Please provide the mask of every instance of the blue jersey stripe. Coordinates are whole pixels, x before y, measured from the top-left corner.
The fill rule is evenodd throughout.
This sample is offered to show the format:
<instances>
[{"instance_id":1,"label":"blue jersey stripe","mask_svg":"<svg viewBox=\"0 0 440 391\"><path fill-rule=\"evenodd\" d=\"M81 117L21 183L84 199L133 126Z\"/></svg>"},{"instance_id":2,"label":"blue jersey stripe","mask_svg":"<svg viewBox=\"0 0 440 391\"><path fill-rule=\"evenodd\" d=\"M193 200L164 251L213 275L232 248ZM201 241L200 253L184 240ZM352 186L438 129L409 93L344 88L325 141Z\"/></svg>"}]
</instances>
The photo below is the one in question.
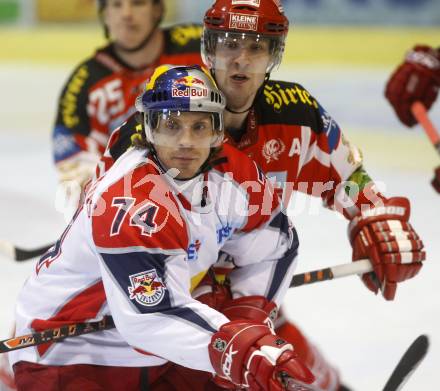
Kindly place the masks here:
<instances>
[{"instance_id":1,"label":"blue jersey stripe","mask_svg":"<svg viewBox=\"0 0 440 391\"><path fill-rule=\"evenodd\" d=\"M275 270L273 275L272 282L269 288L268 293L266 296L268 300L273 300L284 279L287 272L298 253L298 237L296 232L293 228L293 242L291 247L277 263Z\"/></svg>"}]
</instances>

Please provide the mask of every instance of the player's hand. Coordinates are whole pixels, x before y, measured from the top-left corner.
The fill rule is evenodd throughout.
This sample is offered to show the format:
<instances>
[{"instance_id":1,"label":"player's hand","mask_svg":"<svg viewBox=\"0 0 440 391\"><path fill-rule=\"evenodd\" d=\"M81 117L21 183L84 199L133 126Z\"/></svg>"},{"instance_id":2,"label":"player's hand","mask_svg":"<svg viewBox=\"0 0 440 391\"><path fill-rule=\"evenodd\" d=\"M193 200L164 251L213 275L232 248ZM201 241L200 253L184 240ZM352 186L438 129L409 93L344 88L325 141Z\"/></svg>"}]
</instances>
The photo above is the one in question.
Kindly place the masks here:
<instances>
[{"instance_id":1,"label":"player's hand","mask_svg":"<svg viewBox=\"0 0 440 391\"><path fill-rule=\"evenodd\" d=\"M64 183L72 181L76 182L82 189L86 182L94 176L97 164L99 162L100 156L94 153L83 151L57 163L56 165L59 175L59 179L60 183Z\"/></svg>"},{"instance_id":2,"label":"player's hand","mask_svg":"<svg viewBox=\"0 0 440 391\"><path fill-rule=\"evenodd\" d=\"M440 166L439 166L435 169L434 176L434 177L431 183L435 190L439 193L440 193Z\"/></svg>"},{"instance_id":3,"label":"player's hand","mask_svg":"<svg viewBox=\"0 0 440 391\"><path fill-rule=\"evenodd\" d=\"M350 222L349 229L349 236L353 249L353 261L368 258L371 262L375 272L363 274L362 279L367 287L375 293L380 289L385 299L390 300L394 299L398 283L414 277L419 271L426 256L423 243L413 228L408 222L410 214L410 205L408 199L401 197L397 197L386 200L383 205L364 211Z\"/></svg>"},{"instance_id":4,"label":"player's hand","mask_svg":"<svg viewBox=\"0 0 440 391\"><path fill-rule=\"evenodd\" d=\"M209 348L209 354L211 362L219 378L225 387L231 383L238 387L247 387L251 390L266 390L275 391L287 389L300 389L305 391L313 389L306 385L311 385L316 380L309 370L298 358L291 345L273 333L269 327L261 323L249 321L233 321L223 325L218 332L213 335Z\"/></svg>"},{"instance_id":5,"label":"player's hand","mask_svg":"<svg viewBox=\"0 0 440 391\"><path fill-rule=\"evenodd\" d=\"M385 95L391 104L402 123L410 127L417 123L411 112L411 105L416 101L421 101L428 110L437 98L438 90L440 83L440 51L432 48L428 46L418 45L408 52L403 63L397 68L391 76L386 86Z\"/></svg>"}]
</instances>

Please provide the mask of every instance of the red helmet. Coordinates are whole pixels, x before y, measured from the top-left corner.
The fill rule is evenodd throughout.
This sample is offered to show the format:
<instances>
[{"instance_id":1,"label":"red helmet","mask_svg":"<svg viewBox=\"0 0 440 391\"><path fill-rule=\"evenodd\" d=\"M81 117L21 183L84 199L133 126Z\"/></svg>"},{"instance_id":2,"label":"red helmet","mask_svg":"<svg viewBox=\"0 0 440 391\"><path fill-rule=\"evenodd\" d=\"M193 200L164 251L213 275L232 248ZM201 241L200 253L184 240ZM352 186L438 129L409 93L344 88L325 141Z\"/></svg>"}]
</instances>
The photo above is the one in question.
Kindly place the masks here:
<instances>
[{"instance_id":1,"label":"red helmet","mask_svg":"<svg viewBox=\"0 0 440 391\"><path fill-rule=\"evenodd\" d=\"M205 65L210 68L214 67L215 49L218 41L222 34L239 34L243 37L246 36L263 37L270 40L271 48L272 61L268 69L268 73L276 66L280 64L284 47L284 43L288 32L289 22L283 11L280 0L217 0L206 13L204 19L204 31L202 39L202 57Z\"/></svg>"},{"instance_id":2,"label":"red helmet","mask_svg":"<svg viewBox=\"0 0 440 391\"><path fill-rule=\"evenodd\" d=\"M287 35L289 24L288 20L283 12L280 0L217 0L206 13L204 19L204 25L206 29L243 32L253 32L257 34L283 36Z\"/></svg>"}]
</instances>

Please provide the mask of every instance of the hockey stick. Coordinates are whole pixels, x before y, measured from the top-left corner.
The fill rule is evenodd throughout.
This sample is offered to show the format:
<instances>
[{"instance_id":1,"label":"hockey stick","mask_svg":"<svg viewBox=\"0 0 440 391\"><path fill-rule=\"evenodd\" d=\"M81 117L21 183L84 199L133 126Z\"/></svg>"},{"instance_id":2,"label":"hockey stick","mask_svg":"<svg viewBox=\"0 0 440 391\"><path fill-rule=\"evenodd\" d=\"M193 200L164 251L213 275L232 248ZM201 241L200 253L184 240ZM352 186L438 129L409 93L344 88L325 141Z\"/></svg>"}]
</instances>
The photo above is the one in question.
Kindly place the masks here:
<instances>
[{"instance_id":1,"label":"hockey stick","mask_svg":"<svg viewBox=\"0 0 440 391\"><path fill-rule=\"evenodd\" d=\"M414 102L411 107L412 113L422 127L437 151L440 155L440 135L428 116L427 110L421 102Z\"/></svg>"},{"instance_id":2,"label":"hockey stick","mask_svg":"<svg viewBox=\"0 0 440 391\"><path fill-rule=\"evenodd\" d=\"M57 328L42 331L1 341L0 342L0 353L4 353L10 351L50 342L58 342L68 337L72 337L103 330L109 329L115 327L113 320L109 315L99 322L81 323L61 326ZM365 259L359 261L313 271L293 276L290 287L294 287L351 275L356 274L363 274L372 271L373 269L369 260Z\"/></svg>"},{"instance_id":3,"label":"hockey stick","mask_svg":"<svg viewBox=\"0 0 440 391\"><path fill-rule=\"evenodd\" d=\"M352 275L357 274L359 275L373 271L373 267L368 259L359 260L359 261L316 270L300 274L294 275L290 284L290 288L314 283Z\"/></svg>"},{"instance_id":4,"label":"hockey stick","mask_svg":"<svg viewBox=\"0 0 440 391\"><path fill-rule=\"evenodd\" d=\"M50 343L62 341L63 339L105 330L110 329L115 327L113 319L111 316L105 316L101 321L80 323L65 325L59 327L12 338L0 341L0 353L4 353L24 348L38 345L46 343Z\"/></svg>"},{"instance_id":5,"label":"hockey stick","mask_svg":"<svg viewBox=\"0 0 440 391\"><path fill-rule=\"evenodd\" d=\"M69 337L73 337L90 333L115 328L114 322L111 316L106 316L101 321L85 323L80 323L62 326L60 327L0 341L0 353L4 353L24 348L42 344L59 342ZM399 391L419 365L426 355L429 345L429 341L426 335L420 335L410 346L404 354L395 368L385 386L383 391Z\"/></svg>"},{"instance_id":6,"label":"hockey stick","mask_svg":"<svg viewBox=\"0 0 440 391\"><path fill-rule=\"evenodd\" d=\"M425 335L419 335L406 351L396 366L384 388L383 391L396 391L400 390L412 374L417 368L426 355L429 347L429 338Z\"/></svg>"},{"instance_id":7,"label":"hockey stick","mask_svg":"<svg viewBox=\"0 0 440 391\"><path fill-rule=\"evenodd\" d=\"M38 257L42 256L46 251L54 245L54 243L49 245L27 250L14 245L10 242L4 240L0 240L0 254L2 254L8 258L15 261L19 262L29 260Z\"/></svg>"}]
</instances>

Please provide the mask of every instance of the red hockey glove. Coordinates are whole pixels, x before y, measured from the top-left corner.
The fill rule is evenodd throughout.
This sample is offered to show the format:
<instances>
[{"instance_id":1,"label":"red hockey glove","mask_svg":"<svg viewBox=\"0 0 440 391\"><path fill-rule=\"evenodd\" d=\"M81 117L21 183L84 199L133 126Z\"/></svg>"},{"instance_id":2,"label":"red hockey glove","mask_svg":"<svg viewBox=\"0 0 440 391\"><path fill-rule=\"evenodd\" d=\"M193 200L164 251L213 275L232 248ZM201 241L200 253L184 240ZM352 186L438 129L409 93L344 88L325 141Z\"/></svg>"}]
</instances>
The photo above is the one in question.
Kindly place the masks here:
<instances>
[{"instance_id":1,"label":"red hockey glove","mask_svg":"<svg viewBox=\"0 0 440 391\"><path fill-rule=\"evenodd\" d=\"M353 261L366 258L370 259L375 272L362 275L362 280L369 289L376 293L381 289L382 294L386 300L394 300L397 284L413 277L419 272L426 255L423 249L424 245L417 234L408 222L410 214L410 205L408 199L401 197L395 197L385 201L384 205L364 211L350 222L349 229L349 236L353 251Z\"/></svg>"},{"instance_id":2,"label":"red hockey glove","mask_svg":"<svg viewBox=\"0 0 440 391\"><path fill-rule=\"evenodd\" d=\"M251 390L266 390L275 391L287 389L308 391L313 389L308 386L316 381L313 375L303 363L299 360L293 350L292 346L278 336L274 335L269 327L260 323L248 321L232 321L222 326L218 332L213 335L208 349L211 362L218 376L240 387L247 387Z\"/></svg>"},{"instance_id":3,"label":"red hockey glove","mask_svg":"<svg viewBox=\"0 0 440 391\"><path fill-rule=\"evenodd\" d=\"M440 51L432 48L428 46L418 45L408 52L403 63L397 68L391 76L386 86L385 95L393 107L401 122L410 127L417 123L411 112L411 105L416 101L421 101L428 110L437 98L438 90L440 83Z\"/></svg>"},{"instance_id":4,"label":"red hockey glove","mask_svg":"<svg viewBox=\"0 0 440 391\"><path fill-rule=\"evenodd\" d=\"M278 309L276 304L268 300L262 296L248 296L226 301L220 311L230 320L248 320L266 324L272 329L274 329L274 323L278 315Z\"/></svg>"},{"instance_id":5,"label":"red hockey glove","mask_svg":"<svg viewBox=\"0 0 440 391\"><path fill-rule=\"evenodd\" d=\"M438 166L435 170L434 177L431 183L435 190L439 193L440 193L440 166Z\"/></svg>"}]
</instances>

